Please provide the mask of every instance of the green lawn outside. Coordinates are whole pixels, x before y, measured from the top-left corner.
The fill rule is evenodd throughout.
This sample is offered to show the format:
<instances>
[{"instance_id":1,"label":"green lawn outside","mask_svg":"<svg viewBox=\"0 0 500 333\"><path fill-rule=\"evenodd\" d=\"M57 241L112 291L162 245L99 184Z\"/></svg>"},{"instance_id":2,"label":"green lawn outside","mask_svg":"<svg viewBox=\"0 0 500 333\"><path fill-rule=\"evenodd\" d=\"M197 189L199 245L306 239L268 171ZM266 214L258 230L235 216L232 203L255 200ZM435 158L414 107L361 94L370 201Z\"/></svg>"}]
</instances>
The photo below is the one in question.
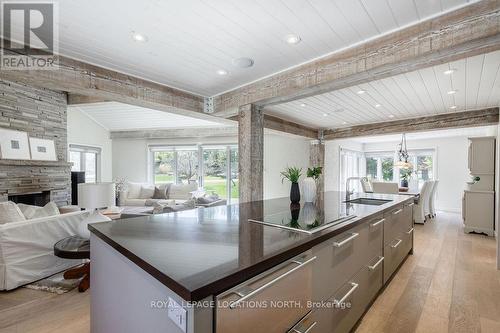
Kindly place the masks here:
<instances>
[{"instance_id":1,"label":"green lawn outside","mask_svg":"<svg viewBox=\"0 0 500 333\"><path fill-rule=\"evenodd\" d=\"M210 192L214 192L218 194L222 198L227 198L226 191L226 182L225 178L214 176L204 176L204 187L205 191ZM165 174L155 174L155 183L159 184L160 183L165 183L174 182L174 176ZM232 181L231 190L231 198L239 198L239 193L238 180L236 179Z\"/></svg>"}]
</instances>

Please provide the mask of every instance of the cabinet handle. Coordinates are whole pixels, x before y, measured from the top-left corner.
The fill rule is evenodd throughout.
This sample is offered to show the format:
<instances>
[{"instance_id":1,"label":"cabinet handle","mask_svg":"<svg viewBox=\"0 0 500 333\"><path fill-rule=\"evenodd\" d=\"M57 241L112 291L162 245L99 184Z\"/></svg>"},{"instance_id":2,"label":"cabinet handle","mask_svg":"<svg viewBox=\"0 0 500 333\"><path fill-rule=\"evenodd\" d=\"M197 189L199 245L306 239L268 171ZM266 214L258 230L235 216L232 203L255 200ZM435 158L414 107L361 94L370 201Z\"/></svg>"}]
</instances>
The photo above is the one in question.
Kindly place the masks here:
<instances>
[{"instance_id":1,"label":"cabinet handle","mask_svg":"<svg viewBox=\"0 0 500 333\"><path fill-rule=\"evenodd\" d=\"M396 248L401 244L402 240L400 239L398 239L396 243L397 244L391 245L391 248Z\"/></svg>"},{"instance_id":2,"label":"cabinet handle","mask_svg":"<svg viewBox=\"0 0 500 333\"><path fill-rule=\"evenodd\" d=\"M406 232L409 236L414 230L414 228L412 228Z\"/></svg>"},{"instance_id":3,"label":"cabinet handle","mask_svg":"<svg viewBox=\"0 0 500 333\"><path fill-rule=\"evenodd\" d=\"M379 257L379 259L375 264L371 265L368 266L368 269L372 271L376 269L384 260L384 257Z\"/></svg>"},{"instance_id":4,"label":"cabinet handle","mask_svg":"<svg viewBox=\"0 0 500 333\"><path fill-rule=\"evenodd\" d=\"M293 332L298 333L307 333L311 331L313 327L314 328L317 324L317 322L313 322L305 331L301 331L297 329L293 329Z\"/></svg>"},{"instance_id":5,"label":"cabinet handle","mask_svg":"<svg viewBox=\"0 0 500 333\"><path fill-rule=\"evenodd\" d=\"M240 303L252 297L271 286L272 285L277 282L310 263L316 260L318 258L315 256L311 258L304 262L295 261L291 261L291 263L299 263L299 265L290 270L283 274L275 278L267 283L256 289L252 291L244 296L233 302L229 305L229 308L233 309Z\"/></svg>"},{"instance_id":6,"label":"cabinet handle","mask_svg":"<svg viewBox=\"0 0 500 333\"><path fill-rule=\"evenodd\" d=\"M336 247L340 247L346 244L352 240L359 236L359 233L352 233L351 236L340 242L333 242L333 246Z\"/></svg>"},{"instance_id":7,"label":"cabinet handle","mask_svg":"<svg viewBox=\"0 0 500 333\"><path fill-rule=\"evenodd\" d=\"M395 211L391 214L396 215L402 212L402 209L399 209Z\"/></svg>"},{"instance_id":8,"label":"cabinet handle","mask_svg":"<svg viewBox=\"0 0 500 333\"><path fill-rule=\"evenodd\" d=\"M359 284L352 282L351 283L351 288L340 300L334 299L334 303L338 304L342 304L359 286Z\"/></svg>"},{"instance_id":9,"label":"cabinet handle","mask_svg":"<svg viewBox=\"0 0 500 333\"><path fill-rule=\"evenodd\" d=\"M409 206L408 207L414 206L415 203L411 203L407 205Z\"/></svg>"},{"instance_id":10,"label":"cabinet handle","mask_svg":"<svg viewBox=\"0 0 500 333\"><path fill-rule=\"evenodd\" d=\"M370 224L370 227L375 227L384 222L385 220L385 218L383 218L375 222Z\"/></svg>"}]
</instances>

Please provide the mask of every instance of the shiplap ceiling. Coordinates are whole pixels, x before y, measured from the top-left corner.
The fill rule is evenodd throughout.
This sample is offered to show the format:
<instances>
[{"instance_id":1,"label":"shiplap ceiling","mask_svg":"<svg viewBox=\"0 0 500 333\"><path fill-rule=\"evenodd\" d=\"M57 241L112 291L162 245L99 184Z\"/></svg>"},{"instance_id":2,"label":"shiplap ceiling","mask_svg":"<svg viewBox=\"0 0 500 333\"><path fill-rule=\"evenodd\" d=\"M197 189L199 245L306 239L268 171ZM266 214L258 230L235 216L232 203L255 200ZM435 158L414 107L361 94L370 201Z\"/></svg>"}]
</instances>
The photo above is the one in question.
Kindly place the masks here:
<instances>
[{"instance_id":1,"label":"shiplap ceiling","mask_svg":"<svg viewBox=\"0 0 500 333\"><path fill-rule=\"evenodd\" d=\"M61 54L77 59L206 96L211 96L350 46L380 35L443 13L475 1L461 0L235 0L84 0L59 0L59 49ZM232 59L250 56L256 63L252 68L243 69L232 66ZM298 34L303 42L290 46L283 40L287 34ZM133 31L143 34L149 40L143 44L132 40ZM228 71L229 75L221 76L215 73L220 69Z\"/></svg>"},{"instance_id":2,"label":"shiplap ceiling","mask_svg":"<svg viewBox=\"0 0 500 333\"><path fill-rule=\"evenodd\" d=\"M285 119L318 128L338 128L370 123L409 118L490 107L500 106L500 51L463 59L449 63L370 82L363 84L270 107L265 109L266 113ZM456 70L451 74L446 76L444 72L450 69ZM362 94L357 93L362 90L366 92ZM453 94L449 94L450 91L457 91Z\"/></svg>"},{"instance_id":3,"label":"shiplap ceiling","mask_svg":"<svg viewBox=\"0 0 500 333\"><path fill-rule=\"evenodd\" d=\"M84 104L77 106L68 106L68 113L73 109L80 110L93 120L105 128L111 131L154 129L190 128L211 127L221 127L226 125L218 123L161 111L115 102L105 102L101 103Z\"/></svg>"}]
</instances>

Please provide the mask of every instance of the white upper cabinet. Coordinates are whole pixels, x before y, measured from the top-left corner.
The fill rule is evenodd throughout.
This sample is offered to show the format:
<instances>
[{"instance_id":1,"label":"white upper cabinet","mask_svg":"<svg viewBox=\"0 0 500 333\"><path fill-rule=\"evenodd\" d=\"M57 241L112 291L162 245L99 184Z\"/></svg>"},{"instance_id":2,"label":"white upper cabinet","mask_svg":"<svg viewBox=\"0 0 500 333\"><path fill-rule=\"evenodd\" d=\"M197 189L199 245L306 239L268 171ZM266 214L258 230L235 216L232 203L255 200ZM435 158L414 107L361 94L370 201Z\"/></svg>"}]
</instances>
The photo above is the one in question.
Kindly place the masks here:
<instances>
[{"instance_id":1,"label":"white upper cabinet","mask_svg":"<svg viewBox=\"0 0 500 333\"><path fill-rule=\"evenodd\" d=\"M479 137L477 138L469 138L468 165L469 170L472 175L489 175L494 174L495 170L495 137Z\"/></svg>"}]
</instances>

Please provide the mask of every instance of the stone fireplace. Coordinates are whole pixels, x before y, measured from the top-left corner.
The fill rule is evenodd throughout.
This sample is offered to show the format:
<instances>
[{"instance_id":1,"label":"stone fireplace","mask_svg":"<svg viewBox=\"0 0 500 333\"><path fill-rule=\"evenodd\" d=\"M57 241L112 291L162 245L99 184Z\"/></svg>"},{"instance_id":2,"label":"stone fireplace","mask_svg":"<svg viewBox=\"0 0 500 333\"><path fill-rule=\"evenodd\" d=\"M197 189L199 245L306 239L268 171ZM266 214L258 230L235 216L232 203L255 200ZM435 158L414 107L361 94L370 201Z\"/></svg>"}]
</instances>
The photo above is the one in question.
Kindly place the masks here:
<instances>
[{"instance_id":1,"label":"stone fireplace","mask_svg":"<svg viewBox=\"0 0 500 333\"><path fill-rule=\"evenodd\" d=\"M13 200L24 200L41 205L48 200L53 201L60 205L64 205L71 202L71 164L67 162L67 97L66 93L31 86L23 84L0 80L0 127L27 132L30 137L49 139L55 142L57 157L57 161L12 160L0 159L0 201Z\"/></svg>"}]
</instances>

